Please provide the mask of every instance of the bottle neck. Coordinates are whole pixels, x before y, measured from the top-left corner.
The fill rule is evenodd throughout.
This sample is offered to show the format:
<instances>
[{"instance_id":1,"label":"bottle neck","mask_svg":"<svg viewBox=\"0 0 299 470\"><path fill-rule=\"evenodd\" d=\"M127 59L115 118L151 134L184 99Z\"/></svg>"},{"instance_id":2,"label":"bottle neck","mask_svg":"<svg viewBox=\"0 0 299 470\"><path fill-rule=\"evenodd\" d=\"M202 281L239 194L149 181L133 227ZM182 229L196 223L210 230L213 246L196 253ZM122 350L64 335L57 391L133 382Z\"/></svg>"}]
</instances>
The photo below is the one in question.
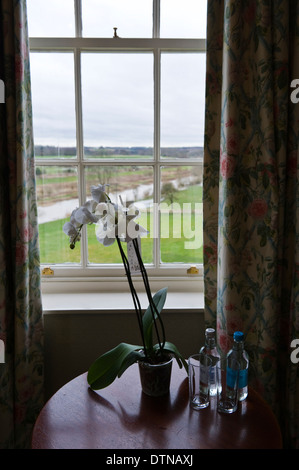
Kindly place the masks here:
<instances>
[{"instance_id":1,"label":"bottle neck","mask_svg":"<svg viewBox=\"0 0 299 470\"><path fill-rule=\"evenodd\" d=\"M208 349L212 349L216 347L216 343L215 338L206 338L205 344Z\"/></svg>"},{"instance_id":2,"label":"bottle neck","mask_svg":"<svg viewBox=\"0 0 299 470\"><path fill-rule=\"evenodd\" d=\"M238 351L242 351L244 348L244 342L242 341L236 342L238 341L234 341L233 345L233 349Z\"/></svg>"}]
</instances>

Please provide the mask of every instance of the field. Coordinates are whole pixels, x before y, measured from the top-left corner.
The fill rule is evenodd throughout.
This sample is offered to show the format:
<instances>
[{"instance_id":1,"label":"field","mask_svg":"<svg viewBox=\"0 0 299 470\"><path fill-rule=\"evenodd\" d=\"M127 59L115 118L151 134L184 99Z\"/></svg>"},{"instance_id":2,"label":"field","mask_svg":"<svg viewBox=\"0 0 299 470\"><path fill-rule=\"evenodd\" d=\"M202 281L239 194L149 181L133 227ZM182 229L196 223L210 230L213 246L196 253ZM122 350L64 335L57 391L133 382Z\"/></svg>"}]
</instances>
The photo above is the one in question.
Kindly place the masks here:
<instances>
[{"instance_id":1,"label":"field","mask_svg":"<svg viewBox=\"0 0 299 470\"><path fill-rule=\"evenodd\" d=\"M167 208L160 215L161 237L161 262L166 263L174 262L196 264L202 263L202 198L201 175L194 172L199 168L186 166L177 167L173 166L162 170L162 196ZM61 166L37 166L37 189L38 205L46 207L58 202L77 198L78 193L77 184L77 174L73 167ZM109 182L111 188L118 193L129 188L135 195L140 187L152 187L153 175L153 168L140 165L136 167L119 167L117 163L113 166L96 166L87 167L85 175L86 187L103 182ZM62 228L68 217L64 217L54 221L39 224L41 261L46 264L63 263L81 263L80 242L73 251L69 248L68 237L63 233ZM96 239L94 232L94 225L87 227L88 239L88 257L89 263L122 263L116 242L108 248L103 247ZM142 238L142 255L145 263L153 263L153 235L151 230L150 235ZM149 208L142 212L138 222L149 230L152 229L152 213ZM150 188L143 195L142 200L153 198ZM173 188L173 180L176 180L178 189ZM189 210L182 213L184 203ZM173 211L168 209L173 202Z\"/></svg>"},{"instance_id":2,"label":"field","mask_svg":"<svg viewBox=\"0 0 299 470\"><path fill-rule=\"evenodd\" d=\"M161 221L162 232L161 245L161 261L166 263L171 262L198 263L202 263L202 248L201 227L197 227L197 234L191 238L177 238L180 232L183 234L182 219L181 214L161 214ZM61 263L80 263L80 242L73 251L69 247L67 236L61 231L64 224L68 219L61 219L56 221L40 224L39 228L40 232L40 243L41 261L48 264ZM88 258L91 263L122 263L116 242L111 247L103 247L97 240L94 232L95 228L93 225L87 227L88 233ZM153 250L153 239L149 236L142 238L142 255L145 263L151 263L153 260L152 256ZM194 231L195 215L191 213L190 220L185 223ZM138 219L141 225L146 226L146 220L150 216L145 214ZM194 249L185 249L185 242L189 242L194 243ZM202 222L202 215L199 214L196 221ZM169 238L165 236L169 234Z\"/></svg>"}]
</instances>

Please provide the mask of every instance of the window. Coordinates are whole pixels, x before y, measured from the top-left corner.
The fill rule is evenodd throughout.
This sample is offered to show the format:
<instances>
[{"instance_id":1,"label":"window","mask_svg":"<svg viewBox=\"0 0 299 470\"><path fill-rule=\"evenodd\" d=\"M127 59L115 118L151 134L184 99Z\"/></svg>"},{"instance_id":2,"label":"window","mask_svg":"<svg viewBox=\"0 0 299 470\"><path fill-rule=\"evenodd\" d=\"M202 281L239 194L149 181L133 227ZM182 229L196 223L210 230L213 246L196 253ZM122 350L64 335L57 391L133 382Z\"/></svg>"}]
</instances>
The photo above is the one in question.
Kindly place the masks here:
<instances>
[{"instance_id":1,"label":"window","mask_svg":"<svg viewBox=\"0 0 299 470\"><path fill-rule=\"evenodd\" d=\"M201 266L203 254L202 237L202 177L204 124L206 0L63 0L27 0L30 43L32 95L41 262L44 267L49 266L54 272L53 280L67 279L106 278L121 275L122 265L116 243L106 249L95 240L94 225L85 227L80 244L73 250L69 249L68 240L62 229L72 210L91 198L90 187L95 184L109 183L109 193L116 202L119 195L138 204L141 212L139 222L149 230L149 235L142 239L142 255L152 278L166 277L188 282L187 269L192 265Z\"/></svg>"}]
</instances>

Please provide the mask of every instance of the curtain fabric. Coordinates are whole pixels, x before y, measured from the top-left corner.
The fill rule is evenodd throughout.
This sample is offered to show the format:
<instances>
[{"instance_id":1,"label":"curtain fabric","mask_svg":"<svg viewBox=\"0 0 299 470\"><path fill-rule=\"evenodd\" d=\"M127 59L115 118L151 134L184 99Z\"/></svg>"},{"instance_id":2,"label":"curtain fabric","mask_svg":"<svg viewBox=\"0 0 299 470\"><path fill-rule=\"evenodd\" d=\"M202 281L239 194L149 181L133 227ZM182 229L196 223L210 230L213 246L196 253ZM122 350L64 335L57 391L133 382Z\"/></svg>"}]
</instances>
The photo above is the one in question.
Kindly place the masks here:
<instances>
[{"instance_id":1,"label":"curtain fabric","mask_svg":"<svg viewBox=\"0 0 299 470\"><path fill-rule=\"evenodd\" d=\"M0 364L0 448L29 448L34 421L43 403L43 334L37 223L37 209L35 195L35 184L30 83L29 56L25 0L1 0L0 9L0 78L5 84L5 103L0 104L0 228L0 339L5 343L5 362Z\"/></svg>"},{"instance_id":2,"label":"curtain fabric","mask_svg":"<svg viewBox=\"0 0 299 470\"><path fill-rule=\"evenodd\" d=\"M299 337L299 129L299 106L290 99L292 90L290 86L293 79L299 78L299 1L285 0L208 0L206 108L206 116L203 193L204 231L205 316L207 325L216 327L218 343L224 354L232 347L233 331L240 330L244 332L247 350L250 356L250 384L262 394L279 418L286 446L299 447L299 365L290 361L291 341Z\"/></svg>"}]
</instances>

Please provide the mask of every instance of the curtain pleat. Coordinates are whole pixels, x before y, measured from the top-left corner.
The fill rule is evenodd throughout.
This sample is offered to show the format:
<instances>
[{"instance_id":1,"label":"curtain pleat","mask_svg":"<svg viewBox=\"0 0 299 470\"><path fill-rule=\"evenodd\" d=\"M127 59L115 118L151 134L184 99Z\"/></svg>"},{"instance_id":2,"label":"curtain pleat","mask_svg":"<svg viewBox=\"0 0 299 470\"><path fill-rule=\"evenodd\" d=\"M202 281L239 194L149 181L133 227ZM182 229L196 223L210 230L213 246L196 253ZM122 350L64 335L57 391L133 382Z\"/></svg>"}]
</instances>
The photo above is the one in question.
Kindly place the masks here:
<instances>
[{"instance_id":1,"label":"curtain pleat","mask_svg":"<svg viewBox=\"0 0 299 470\"><path fill-rule=\"evenodd\" d=\"M218 343L224 354L230 349L234 331L241 330L245 334L247 350L250 356L250 384L261 393L271 406L280 421L286 445L294 447L298 446L298 365L292 363L290 356L292 339L299 338L298 267L298 216L299 200L298 181L299 105L291 101L291 80L299 78L298 61L299 52L298 39L299 23L298 2L283 0L266 1L256 0L209 0L208 5L206 97L206 116L203 193L204 215L204 248L205 310L206 324L217 328Z\"/></svg>"},{"instance_id":2,"label":"curtain pleat","mask_svg":"<svg viewBox=\"0 0 299 470\"><path fill-rule=\"evenodd\" d=\"M29 448L34 423L43 403L43 332L40 281L37 212L35 188L34 149L33 142L29 55L26 10L26 0L2 0L0 8L0 77L5 85L5 103L0 104L0 149L1 153L0 216L0 338L5 344L5 363L0 365L0 448Z\"/></svg>"}]
</instances>

